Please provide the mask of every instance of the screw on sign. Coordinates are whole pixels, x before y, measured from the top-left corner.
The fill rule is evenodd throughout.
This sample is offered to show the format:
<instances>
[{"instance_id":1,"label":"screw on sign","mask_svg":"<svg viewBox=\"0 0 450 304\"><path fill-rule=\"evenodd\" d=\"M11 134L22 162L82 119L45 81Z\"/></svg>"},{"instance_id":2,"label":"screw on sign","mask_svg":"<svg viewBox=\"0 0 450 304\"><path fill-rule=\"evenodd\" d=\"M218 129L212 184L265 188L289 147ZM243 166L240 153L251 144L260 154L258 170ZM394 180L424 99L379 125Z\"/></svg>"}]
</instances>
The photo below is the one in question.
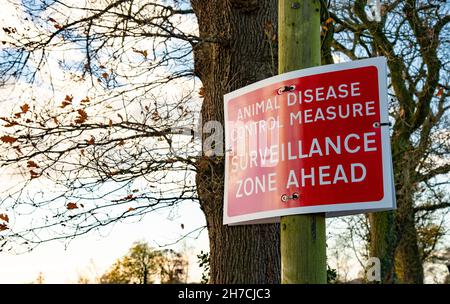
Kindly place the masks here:
<instances>
[{"instance_id":1,"label":"screw on sign","mask_svg":"<svg viewBox=\"0 0 450 304\"><path fill-rule=\"evenodd\" d=\"M224 224L274 222L284 215L324 212L330 216L395 209L395 198L393 194L392 165L389 137L389 126L387 105L386 58L380 57L346 63L317 67L291 72L266 79L225 95L225 135L227 148L225 171Z\"/></svg>"}]
</instances>

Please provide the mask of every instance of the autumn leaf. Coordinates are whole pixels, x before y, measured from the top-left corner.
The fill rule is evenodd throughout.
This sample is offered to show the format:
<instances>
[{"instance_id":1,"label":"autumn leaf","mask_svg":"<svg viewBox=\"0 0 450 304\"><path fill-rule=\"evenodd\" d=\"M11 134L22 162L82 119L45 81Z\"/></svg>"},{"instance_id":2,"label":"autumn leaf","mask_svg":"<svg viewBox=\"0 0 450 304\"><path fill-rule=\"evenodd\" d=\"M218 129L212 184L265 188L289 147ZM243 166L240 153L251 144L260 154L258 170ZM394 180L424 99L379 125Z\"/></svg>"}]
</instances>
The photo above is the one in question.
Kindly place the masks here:
<instances>
[{"instance_id":1,"label":"autumn leaf","mask_svg":"<svg viewBox=\"0 0 450 304\"><path fill-rule=\"evenodd\" d=\"M87 142L89 145L94 145L95 143L95 139L92 135L91 137L88 141L87 139Z\"/></svg>"},{"instance_id":2,"label":"autumn leaf","mask_svg":"<svg viewBox=\"0 0 450 304\"><path fill-rule=\"evenodd\" d=\"M329 30L328 29L328 27L324 25L322 25L321 28L325 31Z\"/></svg>"},{"instance_id":3,"label":"autumn leaf","mask_svg":"<svg viewBox=\"0 0 450 304\"><path fill-rule=\"evenodd\" d=\"M24 114L27 113L29 111L30 107L29 105L25 103L24 105L20 106L20 108L23 114L24 112Z\"/></svg>"},{"instance_id":4,"label":"autumn leaf","mask_svg":"<svg viewBox=\"0 0 450 304\"><path fill-rule=\"evenodd\" d=\"M128 208L127 212L130 212L135 210L135 208L131 207L129 208Z\"/></svg>"},{"instance_id":5,"label":"autumn leaf","mask_svg":"<svg viewBox=\"0 0 450 304\"><path fill-rule=\"evenodd\" d=\"M39 176L39 174L32 170L28 171L30 172L31 178L32 179L40 177Z\"/></svg>"},{"instance_id":6,"label":"autumn leaf","mask_svg":"<svg viewBox=\"0 0 450 304\"><path fill-rule=\"evenodd\" d=\"M204 87L201 87L199 90L198 95L199 93L199 96L203 98L205 95L205 91Z\"/></svg>"},{"instance_id":7,"label":"autumn leaf","mask_svg":"<svg viewBox=\"0 0 450 304\"><path fill-rule=\"evenodd\" d=\"M157 121L161 119L161 118L157 110L155 110L152 114L152 120Z\"/></svg>"},{"instance_id":8,"label":"autumn leaf","mask_svg":"<svg viewBox=\"0 0 450 304\"><path fill-rule=\"evenodd\" d=\"M335 20L331 17L329 17L325 22L325 24L327 24L335 22Z\"/></svg>"},{"instance_id":9,"label":"autumn leaf","mask_svg":"<svg viewBox=\"0 0 450 304\"><path fill-rule=\"evenodd\" d=\"M76 203L70 202L66 205L66 208L69 210L77 209L78 207Z\"/></svg>"},{"instance_id":10,"label":"autumn leaf","mask_svg":"<svg viewBox=\"0 0 450 304\"><path fill-rule=\"evenodd\" d=\"M8 223L9 222L9 218L7 214L0 214L0 220L2 220Z\"/></svg>"},{"instance_id":11,"label":"autumn leaf","mask_svg":"<svg viewBox=\"0 0 450 304\"><path fill-rule=\"evenodd\" d=\"M18 123L16 121L12 121L7 124L3 126L5 127L12 127L16 125L18 125Z\"/></svg>"},{"instance_id":12,"label":"autumn leaf","mask_svg":"<svg viewBox=\"0 0 450 304\"><path fill-rule=\"evenodd\" d=\"M118 143L119 146L123 146L125 143L126 142L122 139L120 139Z\"/></svg>"},{"instance_id":13,"label":"autumn leaf","mask_svg":"<svg viewBox=\"0 0 450 304\"><path fill-rule=\"evenodd\" d=\"M107 68L103 65L100 65L99 68L102 69Z\"/></svg>"},{"instance_id":14,"label":"autumn leaf","mask_svg":"<svg viewBox=\"0 0 450 304\"><path fill-rule=\"evenodd\" d=\"M132 48L133 52L140 54L146 58L147 58L148 54L147 50L140 50L133 48L133 50Z\"/></svg>"},{"instance_id":15,"label":"autumn leaf","mask_svg":"<svg viewBox=\"0 0 450 304\"><path fill-rule=\"evenodd\" d=\"M11 144L17 141L17 138L7 135L0 137L0 140L5 143L9 143Z\"/></svg>"},{"instance_id":16,"label":"autumn leaf","mask_svg":"<svg viewBox=\"0 0 450 304\"><path fill-rule=\"evenodd\" d=\"M90 98L87 96L79 102L84 103L89 103L90 102Z\"/></svg>"},{"instance_id":17,"label":"autumn leaf","mask_svg":"<svg viewBox=\"0 0 450 304\"><path fill-rule=\"evenodd\" d=\"M80 154L83 156L85 156L85 150L84 149L80 149Z\"/></svg>"},{"instance_id":18,"label":"autumn leaf","mask_svg":"<svg viewBox=\"0 0 450 304\"><path fill-rule=\"evenodd\" d=\"M50 17L49 18L48 20L51 22L56 23L57 22L54 18Z\"/></svg>"},{"instance_id":19,"label":"autumn leaf","mask_svg":"<svg viewBox=\"0 0 450 304\"><path fill-rule=\"evenodd\" d=\"M77 109L78 115L75 120L75 123L80 124L84 123L87 119L88 116L85 110L81 109Z\"/></svg>"},{"instance_id":20,"label":"autumn leaf","mask_svg":"<svg viewBox=\"0 0 450 304\"><path fill-rule=\"evenodd\" d=\"M64 101L62 101L60 108L64 108L69 105L70 105L73 99L73 96L66 95Z\"/></svg>"},{"instance_id":21,"label":"autumn leaf","mask_svg":"<svg viewBox=\"0 0 450 304\"><path fill-rule=\"evenodd\" d=\"M0 231L3 231L9 229L6 224L0 224Z\"/></svg>"},{"instance_id":22,"label":"autumn leaf","mask_svg":"<svg viewBox=\"0 0 450 304\"><path fill-rule=\"evenodd\" d=\"M107 80L109 76L108 73L105 72L101 74L102 77Z\"/></svg>"},{"instance_id":23,"label":"autumn leaf","mask_svg":"<svg viewBox=\"0 0 450 304\"><path fill-rule=\"evenodd\" d=\"M12 148L16 150L18 154L23 154L19 146L14 147Z\"/></svg>"},{"instance_id":24,"label":"autumn leaf","mask_svg":"<svg viewBox=\"0 0 450 304\"><path fill-rule=\"evenodd\" d=\"M60 28L61 30L62 26L58 24L54 24L54 27L59 30Z\"/></svg>"},{"instance_id":25,"label":"autumn leaf","mask_svg":"<svg viewBox=\"0 0 450 304\"><path fill-rule=\"evenodd\" d=\"M112 120L110 118L109 120L109 127L112 128L113 124Z\"/></svg>"},{"instance_id":26,"label":"autumn leaf","mask_svg":"<svg viewBox=\"0 0 450 304\"><path fill-rule=\"evenodd\" d=\"M440 87L436 95L437 97L441 97L443 93L443 89L444 88Z\"/></svg>"},{"instance_id":27,"label":"autumn leaf","mask_svg":"<svg viewBox=\"0 0 450 304\"><path fill-rule=\"evenodd\" d=\"M64 108L72 103L69 103L71 102L66 101L62 101L60 108Z\"/></svg>"},{"instance_id":28,"label":"autumn leaf","mask_svg":"<svg viewBox=\"0 0 450 304\"><path fill-rule=\"evenodd\" d=\"M56 124L60 123L59 122L57 118L58 117L53 117L53 122Z\"/></svg>"},{"instance_id":29,"label":"autumn leaf","mask_svg":"<svg viewBox=\"0 0 450 304\"><path fill-rule=\"evenodd\" d=\"M14 116L16 118L20 118L23 113L21 112L17 112L19 113L15 113Z\"/></svg>"},{"instance_id":30,"label":"autumn leaf","mask_svg":"<svg viewBox=\"0 0 450 304\"><path fill-rule=\"evenodd\" d=\"M39 166L32 160L31 160L27 162L27 167L30 168L39 168Z\"/></svg>"},{"instance_id":31,"label":"autumn leaf","mask_svg":"<svg viewBox=\"0 0 450 304\"><path fill-rule=\"evenodd\" d=\"M106 174L111 177L111 176L115 176L115 175L119 174L119 171L112 171Z\"/></svg>"}]
</instances>

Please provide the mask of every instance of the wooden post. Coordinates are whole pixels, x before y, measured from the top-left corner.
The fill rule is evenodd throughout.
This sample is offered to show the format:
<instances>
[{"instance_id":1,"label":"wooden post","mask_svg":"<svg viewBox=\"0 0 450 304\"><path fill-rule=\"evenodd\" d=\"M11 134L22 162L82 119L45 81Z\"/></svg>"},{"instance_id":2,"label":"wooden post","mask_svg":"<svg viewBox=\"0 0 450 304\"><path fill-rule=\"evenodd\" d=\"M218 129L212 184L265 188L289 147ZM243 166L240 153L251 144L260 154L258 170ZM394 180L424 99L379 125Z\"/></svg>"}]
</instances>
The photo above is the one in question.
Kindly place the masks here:
<instances>
[{"instance_id":1,"label":"wooden post","mask_svg":"<svg viewBox=\"0 0 450 304\"><path fill-rule=\"evenodd\" d=\"M326 284L327 280L325 220L324 214L309 214L305 215L286 216L281 218L281 283L296 284L304 283L317 284ZM279 0L278 17L278 41L279 73L320 65L320 0Z\"/></svg>"}]
</instances>

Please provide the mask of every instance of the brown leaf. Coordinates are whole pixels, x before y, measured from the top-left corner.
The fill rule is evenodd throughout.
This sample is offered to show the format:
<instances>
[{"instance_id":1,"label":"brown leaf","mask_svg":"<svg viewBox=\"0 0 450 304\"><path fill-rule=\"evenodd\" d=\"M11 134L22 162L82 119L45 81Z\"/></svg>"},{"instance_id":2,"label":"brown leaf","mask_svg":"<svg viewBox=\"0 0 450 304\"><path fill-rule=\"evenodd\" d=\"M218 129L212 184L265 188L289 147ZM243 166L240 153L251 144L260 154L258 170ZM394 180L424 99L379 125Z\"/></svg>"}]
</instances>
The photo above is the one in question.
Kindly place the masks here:
<instances>
[{"instance_id":1,"label":"brown leaf","mask_svg":"<svg viewBox=\"0 0 450 304\"><path fill-rule=\"evenodd\" d=\"M18 123L16 121L12 121L7 124L3 126L5 127L12 127L16 125L18 125Z\"/></svg>"},{"instance_id":2,"label":"brown leaf","mask_svg":"<svg viewBox=\"0 0 450 304\"><path fill-rule=\"evenodd\" d=\"M335 20L331 17L329 17L325 22L325 24L327 24L335 22Z\"/></svg>"},{"instance_id":3,"label":"brown leaf","mask_svg":"<svg viewBox=\"0 0 450 304\"><path fill-rule=\"evenodd\" d=\"M107 68L105 66L101 64L99 67L101 69Z\"/></svg>"},{"instance_id":4,"label":"brown leaf","mask_svg":"<svg viewBox=\"0 0 450 304\"><path fill-rule=\"evenodd\" d=\"M62 101L60 108L64 108L72 103L68 102L70 101L63 100L65 101Z\"/></svg>"},{"instance_id":5,"label":"brown leaf","mask_svg":"<svg viewBox=\"0 0 450 304\"><path fill-rule=\"evenodd\" d=\"M94 145L95 143L95 139L92 135L91 137L88 141L87 139L87 142L89 145Z\"/></svg>"},{"instance_id":6,"label":"brown leaf","mask_svg":"<svg viewBox=\"0 0 450 304\"><path fill-rule=\"evenodd\" d=\"M27 113L29 111L30 107L29 105L25 103L24 105L20 106L20 108L23 114L24 112L24 114Z\"/></svg>"},{"instance_id":7,"label":"brown leaf","mask_svg":"<svg viewBox=\"0 0 450 304\"><path fill-rule=\"evenodd\" d=\"M84 123L87 119L88 116L85 110L81 109L77 109L78 115L75 120L75 123L80 124Z\"/></svg>"},{"instance_id":8,"label":"brown leaf","mask_svg":"<svg viewBox=\"0 0 450 304\"><path fill-rule=\"evenodd\" d=\"M54 24L54 27L59 30L60 28L61 30L62 26L58 24Z\"/></svg>"},{"instance_id":9,"label":"brown leaf","mask_svg":"<svg viewBox=\"0 0 450 304\"><path fill-rule=\"evenodd\" d=\"M53 120L55 124L58 124L59 122L57 118L58 117L53 117Z\"/></svg>"},{"instance_id":10,"label":"brown leaf","mask_svg":"<svg viewBox=\"0 0 450 304\"><path fill-rule=\"evenodd\" d=\"M72 102L73 98L73 96L71 95L66 95L65 98L66 101Z\"/></svg>"},{"instance_id":11,"label":"brown leaf","mask_svg":"<svg viewBox=\"0 0 450 304\"><path fill-rule=\"evenodd\" d=\"M84 149L80 149L80 154L83 156L85 156L85 150Z\"/></svg>"},{"instance_id":12,"label":"brown leaf","mask_svg":"<svg viewBox=\"0 0 450 304\"><path fill-rule=\"evenodd\" d=\"M12 148L16 150L18 154L23 154L19 146L14 147Z\"/></svg>"},{"instance_id":13,"label":"brown leaf","mask_svg":"<svg viewBox=\"0 0 450 304\"><path fill-rule=\"evenodd\" d=\"M108 73L105 72L101 74L102 77L107 80L109 76Z\"/></svg>"},{"instance_id":14,"label":"brown leaf","mask_svg":"<svg viewBox=\"0 0 450 304\"><path fill-rule=\"evenodd\" d=\"M201 87L199 90L198 95L199 93L199 96L203 98L205 95L205 91L204 87Z\"/></svg>"},{"instance_id":15,"label":"brown leaf","mask_svg":"<svg viewBox=\"0 0 450 304\"><path fill-rule=\"evenodd\" d=\"M108 173L107 172L107 176L111 176L109 177L114 176L120 173L119 172L119 171L112 171Z\"/></svg>"},{"instance_id":16,"label":"brown leaf","mask_svg":"<svg viewBox=\"0 0 450 304\"><path fill-rule=\"evenodd\" d=\"M76 203L70 202L66 205L66 207L68 210L77 209L78 207Z\"/></svg>"},{"instance_id":17,"label":"brown leaf","mask_svg":"<svg viewBox=\"0 0 450 304\"><path fill-rule=\"evenodd\" d=\"M32 160L31 160L27 162L27 167L30 168L39 168L39 166Z\"/></svg>"},{"instance_id":18,"label":"brown leaf","mask_svg":"<svg viewBox=\"0 0 450 304\"><path fill-rule=\"evenodd\" d=\"M17 141L17 138L7 135L0 137L0 140L5 143L9 143L11 144Z\"/></svg>"},{"instance_id":19,"label":"brown leaf","mask_svg":"<svg viewBox=\"0 0 450 304\"><path fill-rule=\"evenodd\" d=\"M441 97L443 93L443 89L444 88L440 87L436 95L437 97Z\"/></svg>"},{"instance_id":20,"label":"brown leaf","mask_svg":"<svg viewBox=\"0 0 450 304\"><path fill-rule=\"evenodd\" d=\"M321 26L321 27L324 31L328 31L328 27L324 25Z\"/></svg>"},{"instance_id":21,"label":"brown leaf","mask_svg":"<svg viewBox=\"0 0 450 304\"><path fill-rule=\"evenodd\" d=\"M112 128L113 124L112 120L110 118L109 120L109 127Z\"/></svg>"},{"instance_id":22,"label":"brown leaf","mask_svg":"<svg viewBox=\"0 0 450 304\"><path fill-rule=\"evenodd\" d=\"M57 23L55 22L57 22L54 18L50 17L49 18L48 20L51 22Z\"/></svg>"},{"instance_id":23,"label":"brown leaf","mask_svg":"<svg viewBox=\"0 0 450 304\"><path fill-rule=\"evenodd\" d=\"M123 146L125 143L126 142L122 139L120 139L118 143L119 146Z\"/></svg>"},{"instance_id":24,"label":"brown leaf","mask_svg":"<svg viewBox=\"0 0 450 304\"><path fill-rule=\"evenodd\" d=\"M9 218L7 214L0 214L0 220L2 220L8 223L9 222Z\"/></svg>"},{"instance_id":25,"label":"brown leaf","mask_svg":"<svg viewBox=\"0 0 450 304\"><path fill-rule=\"evenodd\" d=\"M0 231L3 231L9 229L6 224L0 224Z\"/></svg>"},{"instance_id":26,"label":"brown leaf","mask_svg":"<svg viewBox=\"0 0 450 304\"><path fill-rule=\"evenodd\" d=\"M130 212L135 210L135 208L131 207L129 208L128 208L127 212Z\"/></svg>"},{"instance_id":27,"label":"brown leaf","mask_svg":"<svg viewBox=\"0 0 450 304\"><path fill-rule=\"evenodd\" d=\"M17 112L19 113L15 113L14 116L16 118L20 118L23 113L21 112Z\"/></svg>"},{"instance_id":28,"label":"brown leaf","mask_svg":"<svg viewBox=\"0 0 450 304\"><path fill-rule=\"evenodd\" d=\"M30 172L31 178L32 179L40 177L39 176L39 174L32 170L28 171Z\"/></svg>"},{"instance_id":29,"label":"brown leaf","mask_svg":"<svg viewBox=\"0 0 450 304\"><path fill-rule=\"evenodd\" d=\"M87 96L79 102L84 103L89 103L90 102L90 98Z\"/></svg>"},{"instance_id":30,"label":"brown leaf","mask_svg":"<svg viewBox=\"0 0 450 304\"><path fill-rule=\"evenodd\" d=\"M156 109L153 113L152 111L152 119L155 121L157 121L161 119L161 118L157 110Z\"/></svg>"},{"instance_id":31,"label":"brown leaf","mask_svg":"<svg viewBox=\"0 0 450 304\"><path fill-rule=\"evenodd\" d=\"M136 53L138 53L142 55L146 58L147 58L148 54L147 50L140 50L133 48L132 50Z\"/></svg>"}]
</instances>

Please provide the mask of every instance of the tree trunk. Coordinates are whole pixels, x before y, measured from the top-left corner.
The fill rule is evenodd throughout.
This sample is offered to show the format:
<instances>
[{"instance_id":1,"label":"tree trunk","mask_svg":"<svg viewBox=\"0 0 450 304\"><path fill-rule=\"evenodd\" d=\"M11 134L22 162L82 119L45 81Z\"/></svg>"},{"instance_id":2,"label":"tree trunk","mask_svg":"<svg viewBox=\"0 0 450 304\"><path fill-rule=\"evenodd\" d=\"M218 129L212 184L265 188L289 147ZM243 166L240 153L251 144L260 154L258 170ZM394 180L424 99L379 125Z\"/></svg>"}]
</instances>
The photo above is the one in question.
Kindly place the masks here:
<instances>
[{"instance_id":1,"label":"tree trunk","mask_svg":"<svg viewBox=\"0 0 450 304\"><path fill-rule=\"evenodd\" d=\"M394 213L390 211L374 213L369 215L370 227L370 253L371 257L376 257L380 259L381 273L381 283L386 284L390 284L395 282L394 260L395 242L395 230Z\"/></svg>"},{"instance_id":2,"label":"tree trunk","mask_svg":"<svg viewBox=\"0 0 450 304\"><path fill-rule=\"evenodd\" d=\"M413 198L415 181L414 177L415 173L415 161L411 155L412 148L407 136L402 136L402 132L393 135L392 142L393 158L395 178L395 186L397 202L397 210L393 212L385 212L375 213L370 215L371 234L370 245L371 256L380 258L381 264L381 279L382 283L392 283L396 282L422 284L424 278L422 260L418 245L418 237L415 225L414 212L413 208L414 204Z\"/></svg>"},{"instance_id":3,"label":"tree trunk","mask_svg":"<svg viewBox=\"0 0 450 304\"><path fill-rule=\"evenodd\" d=\"M206 40L194 46L195 73L202 81L205 93L201 112L202 122L214 121L224 122L223 107L223 94L276 74L277 47L274 45L277 20L277 2L270 0L192 0L191 3L198 20L200 37ZM280 283L280 261L279 226L274 224L269 225L223 226L223 200L224 158L220 156L203 156L198 160L196 182L202 209L206 217L210 243L210 283ZM210 134L203 134L203 140Z\"/></svg>"},{"instance_id":4,"label":"tree trunk","mask_svg":"<svg viewBox=\"0 0 450 304\"><path fill-rule=\"evenodd\" d=\"M422 260L418 245L418 237L417 230L415 226L414 209L414 203L413 198L415 190L413 189L415 182L414 176L415 174L415 163L410 153L407 150L403 155L403 160L398 160L397 173L398 185L397 190L397 200L398 208L396 212L396 236L398 240L395 255L395 262L396 272L400 282L410 284L422 284L424 279Z\"/></svg>"}]
</instances>

